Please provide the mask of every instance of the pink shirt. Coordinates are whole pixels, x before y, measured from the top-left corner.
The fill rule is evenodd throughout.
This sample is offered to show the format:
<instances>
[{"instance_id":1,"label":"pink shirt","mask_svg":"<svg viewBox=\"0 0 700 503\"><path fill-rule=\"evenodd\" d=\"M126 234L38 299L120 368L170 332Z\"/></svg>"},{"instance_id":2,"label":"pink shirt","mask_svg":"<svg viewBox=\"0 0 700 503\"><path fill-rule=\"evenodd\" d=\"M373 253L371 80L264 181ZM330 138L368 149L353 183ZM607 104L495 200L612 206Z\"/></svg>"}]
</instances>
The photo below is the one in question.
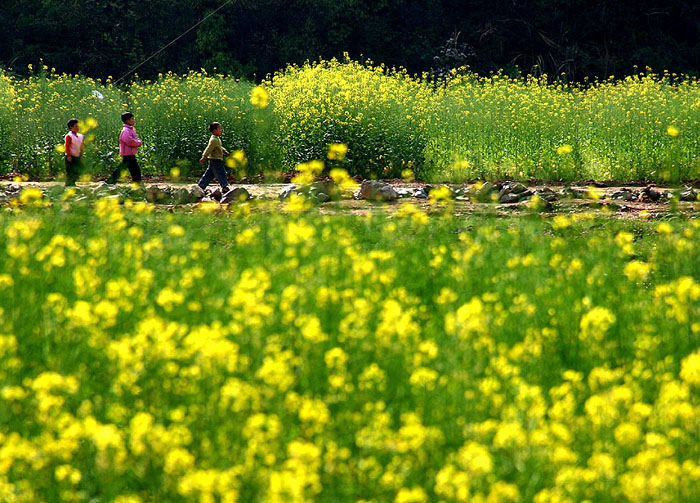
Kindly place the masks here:
<instances>
[{"instance_id":1,"label":"pink shirt","mask_svg":"<svg viewBox=\"0 0 700 503\"><path fill-rule=\"evenodd\" d=\"M121 132L120 137L120 155L135 155L142 143L133 126L125 124Z\"/></svg>"}]
</instances>

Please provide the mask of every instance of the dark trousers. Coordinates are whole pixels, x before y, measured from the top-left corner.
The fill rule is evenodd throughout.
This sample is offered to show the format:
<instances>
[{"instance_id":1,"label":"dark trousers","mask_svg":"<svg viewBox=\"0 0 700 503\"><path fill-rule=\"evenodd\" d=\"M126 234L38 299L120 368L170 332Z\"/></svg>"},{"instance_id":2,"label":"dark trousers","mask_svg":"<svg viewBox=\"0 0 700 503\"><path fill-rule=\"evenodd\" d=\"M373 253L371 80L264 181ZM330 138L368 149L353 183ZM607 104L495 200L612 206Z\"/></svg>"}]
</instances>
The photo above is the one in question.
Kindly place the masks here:
<instances>
[{"instance_id":1,"label":"dark trousers","mask_svg":"<svg viewBox=\"0 0 700 503\"><path fill-rule=\"evenodd\" d=\"M226 168L223 160L209 159L207 169L198 183L198 184L202 189L206 188L214 177L216 177L224 191L228 190L228 184Z\"/></svg>"},{"instance_id":2,"label":"dark trousers","mask_svg":"<svg viewBox=\"0 0 700 503\"><path fill-rule=\"evenodd\" d=\"M68 161L67 155L65 159L66 177L65 186L75 186L77 181L80 176L82 172L82 161L80 156L71 156L72 161Z\"/></svg>"},{"instance_id":3,"label":"dark trousers","mask_svg":"<svg viewBox=\"0 0 700 503\"><path fill-rule=\"evenodd\" d=\"M135 155L123 155L122 162L117 168L115 168L106 182L112 184L116 183L119 178L122 171L126 168L130 173L133 182L140 183L141 181L141 171Z\"/></svg>"}]
</instances>

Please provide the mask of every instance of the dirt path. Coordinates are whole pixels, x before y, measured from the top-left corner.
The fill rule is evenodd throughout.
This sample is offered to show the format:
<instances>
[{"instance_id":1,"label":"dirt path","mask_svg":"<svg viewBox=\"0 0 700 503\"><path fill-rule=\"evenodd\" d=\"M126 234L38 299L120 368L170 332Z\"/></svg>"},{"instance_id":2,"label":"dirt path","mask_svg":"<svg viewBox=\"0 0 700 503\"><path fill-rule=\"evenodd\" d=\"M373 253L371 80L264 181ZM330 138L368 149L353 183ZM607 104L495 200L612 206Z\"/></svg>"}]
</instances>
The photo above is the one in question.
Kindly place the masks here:
<instances>
[{"instance_id":1,"label":"dirt path","mask_svg":"<svg viewBox=\"0 0 700 503\"><path fill-rule=\"evenodd\" d=\"M501 215L516 215L538 211L542 213L568 213L590 210L621 218L652 218L677 213L692 217L698 214L700 203L694 189L661 187L647 188L637 185L618 185L592 188L588 185L542 185L523 184L530 193L552 197L549 201L542 200L538 207L533 206L531 197L513 203L501 203L493 194L499 194L499 183L495 188L490 199L478 201L473 193L474 185L449 185L452 191L452 199L447 203L456 214L483 213ZM428 210L436 208L436 204L425 197L431 186L421 183L413 183L390 181L390 185L398 192L399 196L395 201L377 202L352 198L349 191L346 198L317 205L321 213L345 212L358 215L374 212L393 213L406 201ZM16 182L0 181L0 205L6 204L22 190L28 187L38 188L48 195L62 193L63 183L58 181L36 182ZM288 183L271 184L232 184L231 188L243 188L256 200L278 201L281 192L293 186ZM102 186L102 182L78 182L79 192L89 194ZM151 186L167 186L172 190L192 187L191 183L176 183L145 183L146 191ZM166 207L180 206L191 208L193 204L174 205L166 203ZM207 189L207 196L211 196L215 185ZM125 188L127 184L118 184L118 188Z\"/></svg>"}]
</instances>

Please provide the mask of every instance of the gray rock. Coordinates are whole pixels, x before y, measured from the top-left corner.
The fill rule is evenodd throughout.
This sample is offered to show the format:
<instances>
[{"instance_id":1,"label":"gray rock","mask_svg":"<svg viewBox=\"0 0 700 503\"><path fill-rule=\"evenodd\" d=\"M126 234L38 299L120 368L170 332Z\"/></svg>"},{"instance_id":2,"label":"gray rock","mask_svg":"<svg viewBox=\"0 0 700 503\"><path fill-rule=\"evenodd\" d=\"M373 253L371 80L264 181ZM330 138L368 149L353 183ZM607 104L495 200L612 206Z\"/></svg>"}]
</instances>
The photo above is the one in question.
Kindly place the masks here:
<instances>
[{"instance_id":1,"label":"gray rock","mask_svg":"<svg viewBox=\"0 0 700 503\"><path fill-rule=\"evenodd\" d=\"M523 201L533 196L535 193L522 183L514 181L507 181L493 186L496 188L500 187L498 194L498 202L506 204L511 204Z\"/></svg>"},{"instance_id":2,"label":"gray rock","mask_svg":"<svg viewBox=\"0 0 700 503\"><path fill-rule=\"evenodd\" d=\"M178 187L172 189L172 196L176 204L190 204L198 201L205 196L204 190L196 184L193 185Z\"/></svg>"},{"instance_id":3,"label":"gray rock","mask_svg":"<svg viewBox=\"0 0 700 503\"><path fill-rule=\"evenodd\" d=\"M558 194L551 189L546 187L535 190L535 194L542 200L550 203L556 201L558 198Z\"/></svg>"},{"instance_id":4,"label":"gray rock","mask_svg":"<svg viewBox=\"0 0 700 503\"><path fill-rule=\"evenodd\" d=\"M578 188L568 187L569 188L565 189L567 196L574 199L585 199L587 196L588 190Z\"/></svg>"},{"instance_id":5,"label":"gray rock","mask_svg":"<svg viewBox=\"0 0 700 503\"><path fill-rule=\"evenodd\" d=\"M611 199L627 201L633 201L639 198L639 193L627 188L623 188L610 195Z\"/></svg>"},{"instance_id":6,"label":"gray rock","mask_svg":"<svg viewBox=\"0 0 700 503\"><path fill-rule=\"evenodd\" d=\"M19 183L12 182L5 185L4 188L5 193L11 196L15 196L21 191L22 187Z\"/></svg>"},{"instance_id":7,"label":"gray rock","mask_svg":"<svg viewBox=\"0 0 700 503\"><path fill-rule=\"evenodd\" d=\"M506 194L516 194L516 195L524 193L528 191L527 187L523 184L519 182L506 182L502 184L502 185L499 191L499 200L503 198Z\"/></svg>"},{"instance_id":8,"label":"gray rock","mask_svg":"<svg viewBox=\"0 0 700 503\"><path fill-rule=\"evenodd\" d=\"M698 194L697 193L692 187L686 187L679 195L679 199L682 201L697 201Z\"/></svg>"},{"instance_id":9,"label":"gray rock","mask_svg":"<svg viewBox=\"0 0 700 503\"><path fill-rule=\"evenodd\" d=\"M303 186L291 185L282 189L279 194L278 197L280 201L287 200L293 193L304 197L309 201L313 203L324 202L332 198L328 193L318 190L323 187L321 185L315 186L312 184L308 186ZM333 191L334 195L339 193Z\"/></svg>"},{"instance_id":10,"label":"gray rock","mask_svg":"<svg viewBox=\"0 0 700 503\"><path fill-rule=\"evenodd\" d=\"M170 204L172 201L171 187L165 184L154 184L147 187L146 192L146 198L149 202L159 204Z\"/></svg>"},{"instance_id":11,"label":"gray rock","mask_svg":"<svg viewBox=\"0 0 700 503\"><path fill-rule=\"evenodd\" d=\"M303 187L300 189L302 193L307 193L318 196L320 194L324 194L328 196L334 195L338 190L337 185L331 180L325 180L317 180L313 182L307 187Z\"/></svg>"},{"instance_id":12,"label":"gray rock","mask_svg":"<svg viewBox=\"0 0 700 503\"><path fill-rule=\"evenodd\" d=\"M654 189L650 186L646 186L641 192L641 199L646 202L657 202L662 198L662 193Z\"/></svg>"},{"instance_id":13,"label":"gray rock","mask_svg":"<svg viewBox=\"0 0 700 503\"><path fill-rule=\"evenodd\" d=\"M420 199L427 199L429 196L429 194L425 187L421 188L419 188L415 189L412 195L412 197Z\"/></svg>"},{"instance_id":14,"label":"gray rock","mask_svg":"<svg viewBox=\"0 0 700 503\"><path fill-rule=\"evenodd\" d=\"M236 203L244 201L251 199L251 195L245 188L241 187L236 187L223 195L221 200L221 204Z\"/></svg>"},{"instance_id":15,"label":"gray rock","mask_svg":"<svg viewBox=\"0 0 700 503\"><path fill-rule=\"evenodd\" d=\"M401 187L395 189L399 197L400 198L404 198L413 197L415 190L410 188Z\"/></svg>"},{"instance_id":16,"label":"gray rock","mask_svg":"<svg viewBox=\"0 0 700 503\"><path fill-rule=\"evenodd\" d=\"M499 202L505 204L509 204L516 203L520 202L521 198L518 194L508 192L503 194L503 195L499 197Z\"/></svg>"},{"instance_id":17,"label":"gray rock","mask_svg":"<svg viewBox=\"0 0 700 503\"><path fill-rule=\"evenodd\" d=\"M453 197L455 198L455 199L459 197L468 197L469 195L468 190L467 190L463 187L458 187L452 190Z\"/></svg>"},{"instance_id":18,"label":"gray rock","mask_svg":"<svg viewBox=\"0 0 700 503\"><path fill-rule=\"evenodd\" d=\"M127 199L134 201L143 201L147 199L147 191L146 187L141 184L135 185L137 186L131 184L120 187L118 190L123 196Z\"/></svg>"},{"instance_id":19,"label":"gray rock","mask_svg":"<svg viewBox=\"0 0 700 503\"><path fill-rule=\"evenodd\" d=\"M342 192L338 186L331 180L318 180L306 185L292 185L283 189L282 190L279 195L279 200L286 200L292 193L302 195L312 201L319 201L328 197L329 199L338 199L342 197Z\"/></svg>"},{"instance_id":20,"label":"gray rock","mask_svg":"<svg viewBox=\"0 0 700 503\"><path fill-rule=\"evenodd\" d=\"M366 200L381 201L392 201L397 199L398 195L391 185L385 182L377 180L364 180L361 185L359 193L361 198Z\"/></svg>"},{"instance_id":21,"label":"gray rock","mask_svg":"<svg viewBox=\"0 0 700 503\"><path fill-rule=\"evenodd\" d=\"M470 188L469 193L475 200L482 202L490 202L492 193L496 190L495 185L491 182L486 182L479 188L475 185Z\"/></svg>"},{"instance_id":22,"label":"gray rock","mask_svg":"<svg viewBox=\"0 0 700 503\"><path fill-rule=\"evenodd\" d=\"M278 198L282 201L286 200L287 199L293 194L299 194L298 187L293 184L289 186L282 189L279 194Z\"/></svg>"}]
</instances>

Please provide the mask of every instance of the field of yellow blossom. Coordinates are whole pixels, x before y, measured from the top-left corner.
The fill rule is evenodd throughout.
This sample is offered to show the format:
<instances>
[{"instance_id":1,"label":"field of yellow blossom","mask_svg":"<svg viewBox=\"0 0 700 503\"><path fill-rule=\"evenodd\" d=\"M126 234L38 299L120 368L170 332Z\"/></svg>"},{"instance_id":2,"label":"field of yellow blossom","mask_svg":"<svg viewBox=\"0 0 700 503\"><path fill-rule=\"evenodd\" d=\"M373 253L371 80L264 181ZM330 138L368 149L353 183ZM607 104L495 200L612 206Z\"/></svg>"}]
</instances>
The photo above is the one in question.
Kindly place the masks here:
<instances>
[{"instance_id":1,"label":"field of yellow blossom","mask_svg":"<svg viewBox=\"0 0 700 503\"><path fill-rule=\"evenodd\" d=\"M128 109L136 114L136 127L144 142L140 155L145 174L167 174L174 170L185 176L198 176L203 169L197 161L208 139L208 122L219 121L224 125L224 144L231 150L243 150L249 161L245 167L236 166L238 175L291 171L297 164L320 158L332 143L348 145L345 166L351 174L377 178L399 177L407 169L425 181L456 181L499 178L565 180L611 179L620 181L643 180L674 183L700 178L700 80L671 74L646 74L579 85L552 82L544 78L512 78L499 74L478 76L461 69L443 83L369 63L333 60L285 68L256 86L250 82L195 71L186 75L164 74L154 81L137 81L127 86L70 75L57 75L44 66L25 80L0 74L0 173L14 172L35 177L56 176L64 171L60 149L68 118L81 118L83 132L87 133L87 163L92 174L108 174L118 161L119 114Z\"/></svg>"},{"instance_id":2,"label":"field of yellow blossom","mask_svg":"<svg viewBox=\"0 0 700 503\"><path fill-rule=\"evenodd\" d=\"M200 205L193 213L163 212L148 204L102 199L90 204L72 200L68 191L64 201L50 205L28 196L0 213L0 502L12 503L232 503L236 502L325 503L670 503L700 501L700 221L618 221L586 213L501 219L487 216L456 217L446 210L423 211L407 203L391 215L379 211L367 217L279 209L279 203L259 202L223 210L217 205Z\"/></svg>"}]
</instances>

